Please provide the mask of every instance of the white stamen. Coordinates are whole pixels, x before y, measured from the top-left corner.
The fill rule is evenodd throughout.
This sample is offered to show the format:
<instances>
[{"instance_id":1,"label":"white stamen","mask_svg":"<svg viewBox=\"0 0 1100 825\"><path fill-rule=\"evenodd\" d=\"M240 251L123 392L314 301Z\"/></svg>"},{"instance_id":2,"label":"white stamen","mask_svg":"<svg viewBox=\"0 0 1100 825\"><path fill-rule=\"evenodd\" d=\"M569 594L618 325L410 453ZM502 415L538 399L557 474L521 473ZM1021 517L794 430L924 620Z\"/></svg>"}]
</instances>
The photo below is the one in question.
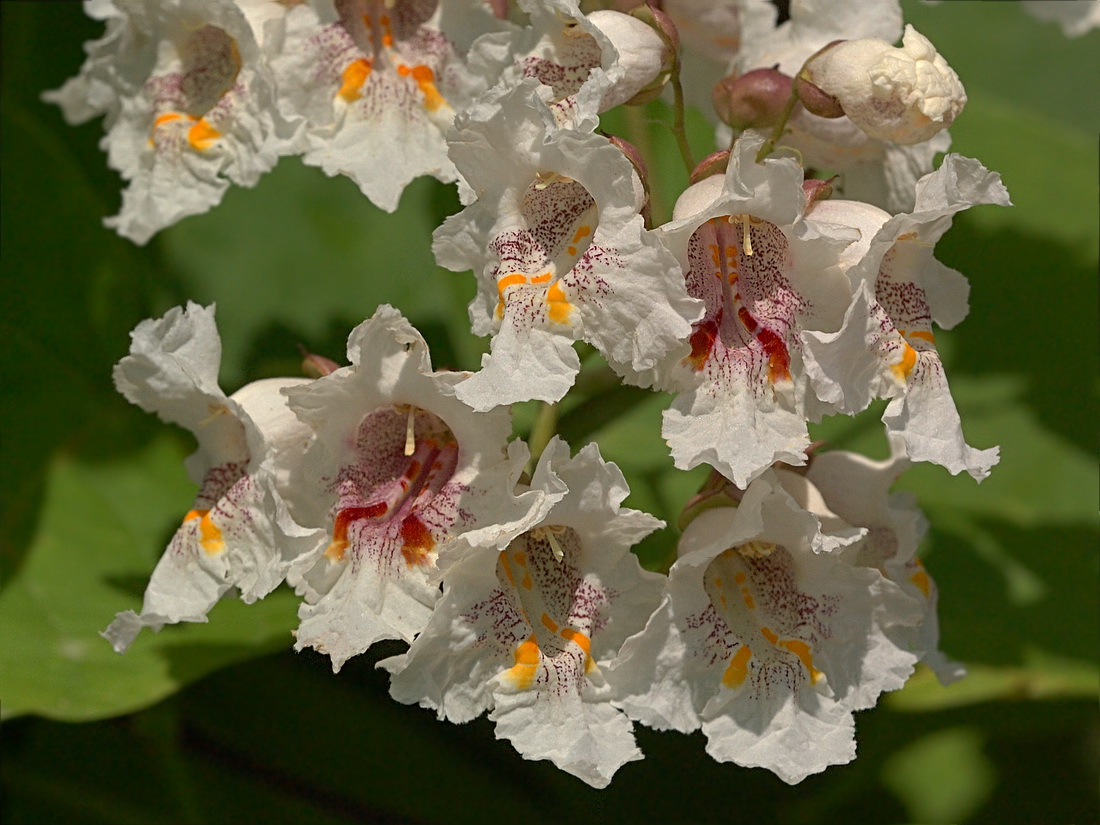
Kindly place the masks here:
<instances>
[{"instance_id":1,"label":"white stamen","mask_svg":"<svg viewBox=\"0 0 1100 825\"><path fill-rule=\"evenodd\" d=\"M409 405L408 412L406 430L406 439L404 451L405 456L411 456L415 451L415 420L416 406Z\"/></svg>"},{"instance_id":2,"label":"white stamen","mask_svg":"<svg viewBox=\"0 0 1100 825\"><path fill-rule=\"evenodd\" d=\"M751 238L749 228L749 216L743 216L743 246L746 256L753 256L753 251L751 245Z\"/></svg>"}]
</instances>

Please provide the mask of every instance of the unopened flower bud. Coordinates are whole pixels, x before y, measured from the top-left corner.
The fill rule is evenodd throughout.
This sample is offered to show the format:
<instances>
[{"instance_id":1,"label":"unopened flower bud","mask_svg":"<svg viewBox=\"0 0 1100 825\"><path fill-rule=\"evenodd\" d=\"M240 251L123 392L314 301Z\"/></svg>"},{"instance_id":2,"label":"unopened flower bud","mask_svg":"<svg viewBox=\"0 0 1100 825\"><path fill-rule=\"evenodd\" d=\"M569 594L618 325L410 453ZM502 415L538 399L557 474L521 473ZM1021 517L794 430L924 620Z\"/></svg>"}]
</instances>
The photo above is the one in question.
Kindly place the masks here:
<instances>
[{"instance_id":1,"label":"unopened flower bud","mask_svg":"<svg viewBox=\"0 0 1100 825\"><path fill-rule=\"evenodd\" d=\"M837 180L837 175L825 180L810 178L804 180L802 186L806 204L807 211L813 208L815 204L831 197L833 193L833 182Z\"/></svg>"},{"instance_id":2,"label":"unopened flower bud","mask_svg":"<svg viewBox=\"0 0 1100 825\"><path fill-rule=\"evenodd\" d=\"M633 100L636 96L647 94L656 83L656 96L664 85L674 53L670 59L668 46L658 31L633 16L613 11L597 11L588 15L588 20L607 36L618 53L618 61L625 70L624 76L608 91L601 103L601 110L606 110Z\"/></svg>"},{"instance_id":3,"label":"unopened flower bud","mask_svg":"<svg viewBox=\"0 0 1100 825\"><path fill-rule=\"evenodd\" d=\"M303 358L301 368L304 374L311 378L319 378L334 372L339 368L339 364L332 360L320 355L310 352L303 346L299 344L299 350Z\"/></svg>"},{"instance_id":4,"label":"unopened flower bud","mask_svg":"<svg viewBox=\"0 0 1100 825\"><path fill-rule=\"evenodd\" d=\"M689 178L689 185L695 184L704 179L716 175L724 175L727 169L731 150L726 149L713 153L702 159L691 172Z\"/></svg>"},{"instance_id":5,"label":"unopened flower bud","mask_svg":"<svg viewBox=\"0 0 1100 825\"><path fill-rule=\"evenodd\" d=\"M900 49L878 38L847 41L825 50L809 60L801 73L808 81L838 100L847 117L870 137L905 145L926 141L951 124L968 100L959 78L928 40L908 25Z\"/></svg>"},{"instance_id":6,"label":"unopened flower bud","mask_svg":"<svg viewBox=\"0 0 1100 825\"><path fill-rule=\"evenodd\" d=\"M728 77L716 84L712 94L715 110L721 120L737 130L772 126L777 123L792 91L793 79L773 68L769 69L756 69L738 77Z\"/></svg>"},{"instance_id":7,"label":"unopened flower bud","mask_svg":"<svg viewBox=\"0 0 1100 825\"><path fill-rule=\"evenodd\" d=\"M611 144L617 147L631 163L644 191L644 202L639 211L648 227L650 222L651 208L650 190L647 167L640 151L631 143L617 136L609 135L608 138Z\"/></svg>"},{"instance_id":8,"label":"unopened flower bud","mask_svg":"<svg viewBox=\"0 0 1100 825\"><path fill-rule=\"evenodd\" d=\"M804 108L811 113L818 116L831 119L842 117L845 113L837 98L827 93L810 81L804 76L800 74L794 80L794 86Z\"/></svg>"}]
</instances>

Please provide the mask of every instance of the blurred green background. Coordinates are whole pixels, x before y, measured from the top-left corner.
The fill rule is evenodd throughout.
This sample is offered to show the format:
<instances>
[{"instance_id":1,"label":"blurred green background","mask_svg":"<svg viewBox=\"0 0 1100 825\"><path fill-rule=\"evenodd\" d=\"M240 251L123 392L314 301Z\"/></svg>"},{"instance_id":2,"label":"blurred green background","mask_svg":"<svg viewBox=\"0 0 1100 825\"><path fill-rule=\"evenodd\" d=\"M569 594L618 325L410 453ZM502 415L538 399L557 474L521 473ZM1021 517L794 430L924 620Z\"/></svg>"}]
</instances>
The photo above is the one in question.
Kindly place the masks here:
<instances>
[{"instance_id":1,"label":"blurred green background","mask_svg":"<svg viewBox=\"0 0 1100 825\"><path fill-rule=\"evenodd\" d=\"M410 187L397 214L385 215L366 203L353 184L286 159L253 190L233 189L212 213L185 220L139 250L99 225L119 207L119 182L99 150L100 121L73 128L38 97L78 71L84 42L102 34L76 4L4 2L2 12L2 177L3 357L0 626L0 710L3 714L2 815L5 823L447 822L592 820L614 822L1096 823L1100 758L1096 431L1100 383L1097 347L1097 134L1100 129L1100 32L1073 41L1007 2L905 3L906 19L931 38L964 80L971 103L952 131L955 149L1002 173L1016 206L965 212L938 247L938 257L971 278L971 316L957 330L937 336L971 445L1001 445L1002 462L982 486L928 466L906 477L934 526L922 553L941 590L942 649L972 670L967 680L943 690L925 673L858 719L859 757L791 788L765 772L715 764L703 754L703 737L637 731L646 760L624 766L608 790L597 792L544 763L523 762L484 718L462 727L436 722L430 712L393 703L373 662L398 648L382 646L333 676L321 655L290 652L296 600L283 590L249 609L233 599L217 605L208 624L143 634L124 658L97 635L118 610L137 607L149 572L194 494L180 461L193 448L188 436L127 405L111 388L110 373L136 323L188 299L218 303L226 391L263 376L297 373L297 344L339 359L348 330L385 301L401 308L429 339L437 366L475 367L484 344L469 336L465 311L472 280L436 269L428 246L432 228L458 205L452 191L425 179ZM702 475L674 473L658 435L663 396L599 391L582 414L566 411L560 426L576 448L593 437L623 467L634 491L629 503L671 520ZM814 432L837 445L881 454L884 445L875 411L856 419L826 420ZM664 126L649 124L663 186L683 187L683 174ZM658 565L676 540L671 530L640 547L643 560ZM696 119L697 154L706 136Z\"/></svg>"}]
</instances>

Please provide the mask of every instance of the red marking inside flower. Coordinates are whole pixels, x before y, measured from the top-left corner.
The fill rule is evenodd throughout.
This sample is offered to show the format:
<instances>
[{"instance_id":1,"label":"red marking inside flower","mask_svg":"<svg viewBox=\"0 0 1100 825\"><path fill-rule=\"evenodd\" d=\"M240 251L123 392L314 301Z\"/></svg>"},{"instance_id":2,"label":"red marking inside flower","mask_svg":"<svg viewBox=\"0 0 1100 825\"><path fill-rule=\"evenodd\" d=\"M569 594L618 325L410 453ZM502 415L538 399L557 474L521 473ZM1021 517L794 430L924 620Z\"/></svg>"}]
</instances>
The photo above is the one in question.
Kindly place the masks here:
<instances>
[{"instance_id":1,"label":"red marking inside flower","mask_svg":"<svg viewBox=\"0 0 1100 825\"><path fill-rule=\"evenodd\" d=\"M400 534L402 545L401 551L407 565L411 567L425 564L431 559L429 555L435 546L435 540L428 528L415 513L406 516L401 525Z\"/></svg>"},{"instance_id":2,"label":"red marking inside flower","mask_svg":"<svg viewBox=\"0 0 1100 825\"><path fill-rule=\"evenodd\" d=\"M721 310L716 318L706 320L696 324L689 338L692 353L684 359L684 363L690 365L694 371L700 371L704 368L719 337L719 326L721 318Z\"/></svg>"},{"instance_id":3,"label":"red marking inside flower","mask_svg":"<svg viewBox=\"0 0 1100 825\"><path fill-rule=\"evenodd\" d=\"M351 507L340 510L336 516L332 540L325 553L326 557L338 561L342 560L349 542L347 535L348 529L352 523L365 519L373 519L383 515L388 511L388 504L384 502L377 503L360 507Z\"/></svg>"}]
</instances>

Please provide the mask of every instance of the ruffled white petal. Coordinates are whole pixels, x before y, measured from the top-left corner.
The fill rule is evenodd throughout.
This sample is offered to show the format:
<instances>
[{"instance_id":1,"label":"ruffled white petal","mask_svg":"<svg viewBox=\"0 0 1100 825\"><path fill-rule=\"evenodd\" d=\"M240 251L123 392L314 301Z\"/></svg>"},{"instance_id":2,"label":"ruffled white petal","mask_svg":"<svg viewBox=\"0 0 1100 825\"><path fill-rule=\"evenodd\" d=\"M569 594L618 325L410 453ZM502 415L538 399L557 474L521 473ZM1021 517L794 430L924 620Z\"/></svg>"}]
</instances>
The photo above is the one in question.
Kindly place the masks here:
<instances>
[{"instance_id":1,"label":"ruffled white petal","mask_svg":"<svg viewBox=\"0 0 1100 825\"><path fill-rule=\"evenodd\" d=\"M558 128L550 111L535 93L538 85L530 79L516 87L489 93L457 122L450 154L477 195L477 201L444 222L434 235L433 249L441 265L459 271L472 268L478 279L479 292L470 309L475 333L496 333L481 372L456 387L458 397L478 410L531 398L557 402L571 385L580 364L570 344L581 339L599 348L613 368L631 382L644 384L657 361L671 351L684 356L691 320L698 314L698 302L687 296L676 260L646 228L639 212L645 195L631 165L618 148L601 136Z\"/></svg>"},{"instance_id":2,"label":"ruffled white petal","mask_svg":"<svg viewBox=\"0 0 1100 825\"><path fill-rule=\"evenodd\" d=\"M188 468L201 486L192 509L187 513L150 579L140 614L129 611L120 614L104 634L119 652L126 650L143 626L158 630L165 624L206 621L206 613L229 590L236 587L246 603L264 597L283 581L292 563L316 543L317 534L294 523L276 486L277 470L289 448L309 435L288 415L278 389L288 381L278 380L244 388L236 398L227 398L216 383L221 350L212 310L192 303L185 309L175 308L160 319L142 322L133 332L131 351L115 368L115 384L128 399L168 421L191 429L199 441L199 449L188 461Z\"/></svg>"},{"instance_id":3,"label":"ruffled white petal","mask_svg":"<svg viewBox=\"0 0 1100 825\"><path fill-rule=\"evenodd\" d=\"M555 438L541 456L535 484L558 479L569 489L535 527L514 539L502 553L485 549L469 552L445 572L443 596L429 624L404 655L380 663L392 672L391 693L398 701L418 703L455 722L467 721L488 709L499 738L507 738L528 759L546 759L595 787L605 787L621 764L642 757L632 737L630 719L610 704L610 690L603 674L627 636L638 630L659 602L662 578L642 571L629 547L661 523L640 512L620 508L628 489L616 466L604 463L592 444L570 461L566 444Z\"/></svg>"},{"instance_id":4,"label":"ruffled white petal","mask_svg":"<svg viewBox=\"0 0 1100 825\"><path fill-rule=\"evenodd\" d=\"M496 546L509 540L543 513L545 493L535 490L516 497L511 493L528 457L522 445L505 446L510 430L508 411L476 414L454 397L453 386L467 374L432 371L424 338L395 310L385 305L349 336L348 357L352 364L304 386L287 390L291 408L315 433L293 485L293 512L305 523L325 527L325 539L290 572L289 580L306 599L300 609L296 648L313 647L330 655L335 669L382 638L410 640L426 625L439 594L435 562L460 535L469 543Z\"/></svg>"}]
</instances>

